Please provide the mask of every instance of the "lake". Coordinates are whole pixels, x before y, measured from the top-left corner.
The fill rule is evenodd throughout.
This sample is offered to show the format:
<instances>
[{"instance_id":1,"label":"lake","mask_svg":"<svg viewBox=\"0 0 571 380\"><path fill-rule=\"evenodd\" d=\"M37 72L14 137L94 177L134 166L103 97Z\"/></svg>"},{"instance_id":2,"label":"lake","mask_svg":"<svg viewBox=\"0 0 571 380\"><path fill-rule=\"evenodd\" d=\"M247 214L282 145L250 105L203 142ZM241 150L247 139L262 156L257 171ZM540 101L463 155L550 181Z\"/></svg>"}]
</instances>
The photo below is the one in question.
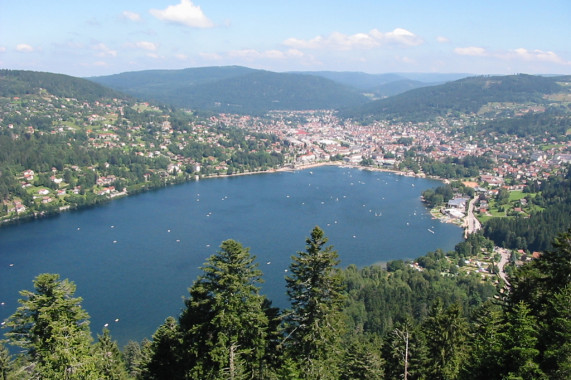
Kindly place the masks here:
<instances>
[{"instance_id":1,"label":"lake","mask_svg":"<svg viewBox=\"0 0 571 380\"><path fill-rule=\"evenodd\" d=\"M398 259L415 258L437 249L450 250L462 239L462 228L433 220L419 199L423 190L440 185L438 181L363 170L327 166L306 170L200 180L116 200L96 208L65 213L58 216L0 228L0 321L16 311L19 290L33 288L32 279L40 273L56 273L75 282L84 307L91 316L91 328L95 335L108 323L113 337L121 344L151 336L168 315L179 316L189 286L201 272L199 268L224 240L233 239L250 248L264 274L263 292L279 307L287 307L284 276L293 254L305 248L305 241L314 226L319 225L339 254L342 268L354 263L359 267Z\"/></svg>"}]
</instances>

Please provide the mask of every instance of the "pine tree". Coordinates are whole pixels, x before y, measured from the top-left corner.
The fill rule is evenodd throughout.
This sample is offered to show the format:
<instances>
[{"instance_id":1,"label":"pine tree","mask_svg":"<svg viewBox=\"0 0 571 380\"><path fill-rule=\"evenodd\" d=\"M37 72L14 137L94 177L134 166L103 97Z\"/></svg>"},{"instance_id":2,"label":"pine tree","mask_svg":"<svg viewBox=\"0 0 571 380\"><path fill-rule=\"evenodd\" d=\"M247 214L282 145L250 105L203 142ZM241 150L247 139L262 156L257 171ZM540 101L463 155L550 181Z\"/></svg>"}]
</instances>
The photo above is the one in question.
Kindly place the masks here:
<instances>
[{"instance_id":1,"label":"pine tree","mask_svg":"<svg viewBox=\"0 0 571 380\"><path fill-rule=\"evenodd\" d=\"M425 367L428 360L427 349L425 340L421 330L421 326L414 326L410 320L396 323L395 328L386 335L382 349L383 357L385 361L384 366L385 378L392 379L402 379L413 380L427 378L423 376L426 372Z\"/></svg>"},{"instance_id":2,"label":"pine tree","mask_svg":"<svg viewBox=\"0 0 571 380\"><path fill-rule=\"evenodd\" d=\"M470 325L471 329L471 337L469 341L470 350L468 359L465 362L461 374L461 378L466 379L489 379L500 378L502 348L500 338L500 332L503 322L503 311L499 306L491 302L486 302L475 314L473 323Z\"/></svg>"},{"instance_id":3,"label":"pine tree","mask_svg":"<svg viewBox=\"0 0 571 380\"><path fill-rule=\"evenodd\" d=\"M540 258L535 260L528 264L524 265L518 269L510 280L511 287L508 300L513 306L523 300L531 308L531 312L536 316L541 317L548 311L546 308L553 296L571 283L571 229L566 232L559 235L554 240L553 245L553 249L543 253Z\"/></svg>"},{"instance_id":4,"label":"pine tree","mask_svg":"<svg viewBox=\"0 0 571 380\"><path fill-rule=\"evenodd\" d=\"M162 325L157 330L154 334L150 348L151 353L150 360L146 363L142 378L146 379L180 379L184 378L184 363L181 357L182 352L181 335L177 321L172 317L168 317Z\"/></svg>"},{"instance_id":5,"label":"pine tree","mask_svg":"<svg viewBox=\"0 0 571 380\"><path fill-rule=\"evenodd\" d=\"M8 380L10 371L11 373L12 365L12 359L9 351L0 341L0 380Z\"/></svg>"},{"instance_id":6,"label":"pine tree","mask_svg":"<svg viewBox=\"0 0 571 380\"><path fill-rule=\"evenodd\" d=\"M284 354L281 348L281 343L284 338L280 329L282 318L279 307L272 307L272 303L269 299L265 298L262 305L262 308L268 320L268 325L266 339L266 348L263 363L264 367L262 371L262 376L266 378L270 376L276 369L282 367L284 359Z\"/></svg>"},{"instance_id":7,"label":"pine tree","mask_svg":"<svg viewBox=\"0 0 571 380\"><path fill-rule=\"evenodd\" d=\"M89 315L81 306L82 298L74 297L75 289L75 284L67 280L60 281L58 274L40 274L34 281L35 292L24 290L20 292L23 298L19 300L20 304L15 313L8 318L5 325L9 330L5 335L11 344L24 348L33 365L31 377L36 376L46 379L99 379L100 375L95 366L95 360L91 354L91 338L89 326Z\"/></svg>"},{"instance_id":8,"label":"pine tree","mask_svg":"<svg viewBox=\"0 0 571 380\"><path fill-rule=\"evenodd\" d=\"M94 353L97 360L97 366L104 379L115 380L123 380L128 378L128 376L121 352L118 347L116 342L111 339L110 331L106 328L104 328L102 336L98 334L98 340L94 347Z\"/></svg>"},{"instance_id":9,"label":"pine tree","mask_svg":"<svg viewBox=\"0 0 571 380\"><path fill-rule=\"evenodd\" d=\"M369 380L384 379L383 362L381 355L381 348L382 344L380 340L377 336L367 336L359 334L351 336L344 353L341 368L340 379L353 380L360 379Z\"/></svg>"},{"instance_id":10,"label":"pine tree","mask_svg":"<svg viewBox=\"0 0 571 380\"><path fill-rule=\"evenodd\" d=\"M404 380L409 380L410 364L412 343L413 329L409 321L405 321L405 322L396 327L392 332L391 349L391 356L399 362L402 366L402 370L401 375Z\"/></svg>"},{"instance_id":11,"label":"pine tree","mask_svg":"<svg viewBox=\"0 0 571 380\"><path fill-rule=\"evenodd\" d=\"M187 375L192 378L213 378L238 379L243 375L249 378L259 376L262 369L265 350L268 320L263 308L264 297L259 294L259 285L262 273L254 262L256 257L250 255L249 250L234 240L226 240L221 245L221 250L210 257L202 268L204 274L199 277L189 290L191 296L184 301L186 306L179 319L184 348L183 361L189 364Z\"/></svg>"},{"instance_id":12,"label":"pine tree","mask_svg":"<svg viewBox=\"0 0 571 380\"><path fill-rule=\"evenodd\" d=\"M440 302L435 302L428 317L423 324L423 329L426 340L428 352L428 360L426 364L426 372L429 379L441 379L446 380L458 378L461 365L466 356L467 348L466 346L468 323L462 315L460 305L453 304L445 310Z\"/></svg>"},{"instance_id":13,"label":"pine tree","mask_svg":"<svg viewBox=\"0 0 571 380\"><path fill-rule=\"evenodd\" d=\"M567 287L571 286L571 229L558 235L553 241L553 249L545 252L538 258L516 270L510 280L511 288L507 298L507 313L513 312L520 303L525 303L527 312L537 321L535 328L537 332L537 343L535 347L539 352L539 357L533 360L538 362L543 372L554 378L562 371L567 372L561 366L565 366L569 359L554 360L555 353L551 351L556 347L564 348L561 341L562 337L568 337L569 333L565 324L561 324L560 315L565 315L565 308L569 309L569 305L553 303L553 299L559 299L564 302L569 302L569 297L564 296Z\"/></svg>"},{"instance_id":14,"label":"pine tree","mask_svg":"<svg viewBox=\"0 0 571 380\"><path fill-rule=\"evenodd\" d=\"M545 355L546 366L549 370L548 375L553 379L571 379L571 285L567 285L561 292L555 296L551 302L552 316L549 345L546 350Z\"/></svg>"},{"instance_id":15,"label":"pine tree","mask_svg":"<svg viewBox=\"0 0 571 380\"><path fill-rule=\"evenodd\" d=\"M529 307L522 301L515 305L511 310L507 312L506 321L502 328L500 339L502 343L502 368L504 372L504 377L510 378L535 379L542 379L546 378L540 368L538 363L539 351L536 347L538 339L537 321L533 315L531 315Z\"/></svg>"},{"instance_id":16,"label":"pine tree","mask_svg":"<svg viewBox=\"0 0 571 380\"><path fill-rule=\"evenodd\" d=\"M330 246L325 246L328 240L323 231L317 225L312 231L310 237L306 239L306 250L298 252L296 256L292 256L292 262L289 268L290 275L286 277L287 293L291 302L292 309L286 317L286 325L287 341L291 357L300 360L303 364L300 368L305 371L306 378L337 378L339 362L341 356L340 339L343 333L343 324L341 311L344 300L344 286L341 273L337 267L339 263L337 252Z\"/></svg>"},{"instance_id":17,"label":"pine tree","mask_svg":"<svg viewBox=\"0 0 571 380\"><path fill-rule=\"evenodd\" d=\"M143 364L143 354L141 346L138 342L133 341L129 341L123 350L123 354L126 366L127 371L130 376L134 378L138 378L141 376ZM144 344L147 344L148 340L144 340Z\"/></svg>"}]
</instances>

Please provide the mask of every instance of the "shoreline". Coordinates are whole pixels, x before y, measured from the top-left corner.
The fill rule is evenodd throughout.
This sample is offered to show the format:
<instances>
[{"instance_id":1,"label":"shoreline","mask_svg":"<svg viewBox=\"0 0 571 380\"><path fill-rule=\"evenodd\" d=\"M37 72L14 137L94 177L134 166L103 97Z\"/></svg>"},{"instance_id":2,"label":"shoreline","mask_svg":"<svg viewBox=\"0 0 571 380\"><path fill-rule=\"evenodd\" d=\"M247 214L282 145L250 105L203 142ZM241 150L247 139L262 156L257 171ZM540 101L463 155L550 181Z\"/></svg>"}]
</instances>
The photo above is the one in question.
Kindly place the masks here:
<instances>
[{"instance_id":1,"label":"shoreline","mask_svg":"<svg viewBox=\"0 0 571 380\"><path fill-rule=\"evenodd\" d=\"M283 172L294 172L300 170L304 170L326 166L335 166L353 169L392 173L398 175L422 178L427 178L424 174L419 175L409 172L403 172L398 170L376 167L364 166L356 164L350 164L340 161L324 161L305 164L286 165L274 169L226 174L218 174L199 176L180 181L175 180L169 183L165 186L149 188L141 191L144 192L152 190L156 190L163 187L180 184L193 181L198 181L205 179L226 178L250 175L263 174L269 174ZM0 220L0 228L7 226L45 218L54 217L69 211L77 211L85 208L97 207L98 204L110 202L117 198L123 198L140 193L140 191L135 193L123 193L119 196L106 198L97 203L78 207L72 207L68 206L63 209L42 213L28 214L21 217L14 217ZM447 182L444 179L431 177L429 178Z\"/></svg>"}]
</instances>

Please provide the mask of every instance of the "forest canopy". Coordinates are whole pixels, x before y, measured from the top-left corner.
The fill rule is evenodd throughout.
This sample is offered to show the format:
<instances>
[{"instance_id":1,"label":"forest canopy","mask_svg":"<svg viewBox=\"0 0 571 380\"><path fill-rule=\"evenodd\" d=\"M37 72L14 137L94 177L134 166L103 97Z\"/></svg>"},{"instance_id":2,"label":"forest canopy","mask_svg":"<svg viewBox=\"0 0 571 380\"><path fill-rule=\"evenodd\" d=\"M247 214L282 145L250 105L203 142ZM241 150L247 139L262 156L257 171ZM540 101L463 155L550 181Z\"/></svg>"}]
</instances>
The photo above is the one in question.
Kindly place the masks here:
<instances>
[{"instance_id":1,"label":"forest canopy","mask_svg":"<svg viewBox=\"0 0 571 380\"><path fill-rule=\"evenodd\" d=\"M537 259L516 269L509 279L511 286L490 287L473 275L442 276L441 266L447 259L443 252L435 252L426 256L433 262L420 271L407 263L390 262L389 271L377 266L339 270L336 252L321 229L316 226L306 240L306 248L293 256L286 288L292 309L280 310L271 306L271 301L260 295L259 283L263 275L248 248L233 240L226 240L201 268L203 272L192 285L180 316L167 318L149 341L131 342L121 351L106 329L93 341L90 333L89 316L81 306L82 299L75 296L75 284L54 274L40 274L34 281L34 291L22 290L20 306L4 323L6 341L0 345L0 373L4 379L36 378L57 379L175 379L198 378L222 379L235 378L275 379L282 378L317 379L379 379L383 378L436 379L531 378L567 379L571 374L570 276L571 270L571 230L558 235L550 249ZM3 344L20 347L24 350L14 356Z\"/></svg>"}]
</instances>

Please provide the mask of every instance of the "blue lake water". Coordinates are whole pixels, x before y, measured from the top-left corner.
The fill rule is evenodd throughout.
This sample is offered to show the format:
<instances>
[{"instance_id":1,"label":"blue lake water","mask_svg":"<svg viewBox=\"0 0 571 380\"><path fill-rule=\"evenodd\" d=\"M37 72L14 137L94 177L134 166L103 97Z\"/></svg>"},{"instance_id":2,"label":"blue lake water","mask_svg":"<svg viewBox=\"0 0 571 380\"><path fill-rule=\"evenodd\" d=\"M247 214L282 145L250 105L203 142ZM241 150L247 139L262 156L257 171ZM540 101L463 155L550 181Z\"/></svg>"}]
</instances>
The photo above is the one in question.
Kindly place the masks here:
<instances>
[{"instance_id":1,"label":"blue lake water","mask_svg":"<svg viewBox=\"0 0 571 380\"><path fill-rule=\"evenodd\" d=\"M396 259L414 258L436 249L451 250L462 238L462 229L433 220L419 199L422 191L439 185L438 181L400 176L391 173L366 171L329 166L299 171L201 180L117 200L96 208L63 214L56 217L0 228L0 303L0 321L16 311L19 290L33 288L32 279L40 273L56 273L75 282L84 307L91 316L91 330L98 334L107 322L113 336L121 345L150 336L168 315L179 316L189 286L201 272L199 268L224 240L233 239L250 248L264 274L263 292L278 306L287 307L284 276L293 254L305 248L305 240L314 226L319 225L339 254L342 267L352 264L364 266Z\"/></svg>"}]
</instances>

